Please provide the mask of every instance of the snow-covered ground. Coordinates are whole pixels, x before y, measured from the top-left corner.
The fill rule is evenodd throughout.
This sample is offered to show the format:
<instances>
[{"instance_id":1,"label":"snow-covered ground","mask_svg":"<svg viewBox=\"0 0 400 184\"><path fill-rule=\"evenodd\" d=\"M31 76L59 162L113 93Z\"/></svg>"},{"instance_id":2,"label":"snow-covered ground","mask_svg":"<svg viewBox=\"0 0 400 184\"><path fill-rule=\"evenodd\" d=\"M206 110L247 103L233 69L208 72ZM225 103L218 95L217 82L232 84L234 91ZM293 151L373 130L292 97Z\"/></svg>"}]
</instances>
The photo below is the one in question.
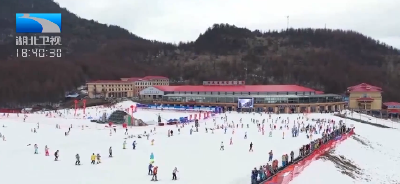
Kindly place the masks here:
<instances>
[{"instance_id":1,"label":"snow-covered ground","mask_svg":"<svg viewBox=\"0 0 400 184\"><path fill-rule=\"evenodd\" d=\"M128 149L122 149L122 144L126 137L123 129L119 127L110 137L110 130L103 125L94 123L84 119L75 119L71 113L63 117L49 118L42 114L30 114L24 123L23 116L17 117L14 113L7 117L0 117L0 124L0 133L5 134L6 141L0 141L0 170L2 183L22 184L27 183L54 184L106 184L115 183L122 184L138 183L142 184L151 183L151 177L147 175L150 152L155 154L155 165L159 167L158 183L165 184L169 183L186 184L241 184L250 183L251 169L266 163L268 158L268 151L273 150L275 157L280 159L281 155L294 150L297 157L299 147L311 141L303 134L296 138L292 138L290 130L285 129L273 131L273 137L269 137L269 124L280 116L282 120L289 118L290 128L298 117L303 122L313 124L311 120L307 122L303 119L301 114L290 114L272 115L271 120L267 114L250 114L226 113L229 122L239 123L241 118L245 128L229 129L225 135L224 130L220 129L206 133L204 127L214 127L212 119L200 121L200 130L190 135L191 125L184 127L179 135L176 126L156 127L156 132L147 139L126 139L128 144ZM360 135L361 139L368 140L373 148L366 146L351 138L340 144L335 153L352 160L363 169L364 177L368 179L373 183L390 183L388 178L395 180L399 178L395 174L399 169L393 166L399 165L399 149L392 140L400 139L400 132L396 129L383 129L347 120L347 124L354 124L356 133ZM341 173L332 162L319 160L307 167L292 183L318 184L334 182L343 184L364 181L364 179L353 179ZM151 121L156 119L159 113L163 119L171 119L189 115L183 112L171 112L139 109L134 115L135 118ZM265 135L258 131L256 125L250 122L251 118L258 120L266 119L266 130ZM145 131L149 132L154 126L134 127L129 129L129 134L140 134ZM102 155L102 163L97 165L90 165L90 155L93 153ZM309 118L341 119L328 114L308 114ZM87 113L95 114L101 111L113 111L99 108L86 108ZM179 168L178 181L171 181L173 167ZM78 152L81 157L82 166L75 166L75 156ZM55 162L53 155L56 150L60 150L60 161ZM46 157L43 150L46 145L50 148L50 156ZM135 151L131 149L132 140L139 142ZM39 145L39 155L34 154L33 144ZM129 108L131 102L123 102L119 108ZM114 158L108 158L108 150L112 146ZM37 133L32 133L31 129L36 128L38 121L41 125ZM69 136L64 135L71 123L73 127ZM174 136L168 138L167 133L169 129L174 130ZM254 152L248 152L250 142L254 143ZM221 140L225 145L225 151L220 151ZM224 122L217 116L217 125ZM61 125L61 129L56 129L56 124ZM233 141L233 145L229 145L230 137ZM155 145L149 144L153 138ZM245 132L249 138L244 139ZM246 124L250 124L250 128L246 128ZM281 138L285 132L285 139ZM278 126L282 125L279 120Z\"/></svg>"},{"instance_id":2,"label":"snow-covered ground","mask_svg":"<svg viewBox=\"0 0 400 184\"><path fill-rule=\"evenodd\" d=\"M332 153L333 156L341 157L342 166L331 161L320 159L314 162L308 167L297 177L290 184L304 184L306 180L308 184L320 183L329 184L363 183L376 184L400 184L400 146L398 146L397 141L400 140L400 128L399 124L393 123L391 121L379 119L369 116L363 114L353 113L353 118L360 119L374 123L383 124L390 127L393 125L393 129L387 128L381 128L349 120L345 121L354 125L356 134L340 144L337 147ZM352 178L342 173L342 171L352 171ZM347 164L343 164L346 161L358 167L355 169ZM335 119L339 119L337 116Z\"/></svg>"}]
</instances>

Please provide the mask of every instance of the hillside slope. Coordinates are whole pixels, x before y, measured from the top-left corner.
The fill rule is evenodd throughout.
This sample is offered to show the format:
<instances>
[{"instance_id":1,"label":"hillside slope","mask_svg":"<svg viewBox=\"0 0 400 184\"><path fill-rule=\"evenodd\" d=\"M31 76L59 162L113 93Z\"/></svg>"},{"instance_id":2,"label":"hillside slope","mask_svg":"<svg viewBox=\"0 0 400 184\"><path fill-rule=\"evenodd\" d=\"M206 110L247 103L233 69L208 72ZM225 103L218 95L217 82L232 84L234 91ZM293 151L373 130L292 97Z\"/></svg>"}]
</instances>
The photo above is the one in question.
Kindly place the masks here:
<instances>
[{"instance_id":1,"label":"hillside slope","mask_svg":"<svg viewBox=\"0 0 400 184\"><path fill-rule=\"evenodd\" d=\"M88 80L103 79L117 79L121 77L152 75L164 75L169 77L173 80L184 80L188 84L199 84L203 80L240 80L245 79L250 84L298 84L332 93L343 93L347 86L363 82L383 87L385 101L400 101L398 93L400 89L400 55L398 50L356 32L350 31L322 29L293 29L282 31L254 31L225 24L215 24L204 32L193 42L176 45L143 39L117 26L110 26L91 20L82 19L62 8L51 0L14 0L5 2L0 8L0 60L0 76L3 80L0 84L0 103L6 103L12 105L30 102L55 101L63 95L65 90L70 90ZM61 12L63 16L62 50L65 54L62 59L27 59L15 58L15 12Z\"/></svg>"}]
</instances>

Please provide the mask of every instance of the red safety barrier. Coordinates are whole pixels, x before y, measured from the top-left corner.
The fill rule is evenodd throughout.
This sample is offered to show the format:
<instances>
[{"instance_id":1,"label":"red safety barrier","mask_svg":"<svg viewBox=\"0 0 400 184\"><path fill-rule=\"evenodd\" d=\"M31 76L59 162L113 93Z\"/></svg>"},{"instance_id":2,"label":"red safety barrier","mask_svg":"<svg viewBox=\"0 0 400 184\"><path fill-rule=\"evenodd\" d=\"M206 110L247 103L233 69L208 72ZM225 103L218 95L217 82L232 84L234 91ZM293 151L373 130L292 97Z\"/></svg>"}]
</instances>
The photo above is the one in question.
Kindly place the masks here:
<instances>
[{"instance_id":1,"label":"red safety barrier","mask_svg":"<svg viewBox=\"0 0 400 184\"><path fill-rule=\"evenodd\" d=\"M345 140L349 137L354 134L354 129L353 129L348 133L343 135L337 140L332 140L323 145L316 150L315 150L308 156L302 160L295 164L291 165L290 165L283 170L281 171L270 180L262 183L263 184L287 184L291 181L303 171L309 164L317 159L323 154L329 150L333 148L338 144Z\"/></svg>"},{"instance_id":2,"label":"red safety barrier","mask_svg":"<svg viewBox=\"0 0 400 184\"><path fill-rule=\"evenodd\" d=\"M22 111L22 109L0 109L0 113L21 113Z\"/></svg>"}]
</instances>

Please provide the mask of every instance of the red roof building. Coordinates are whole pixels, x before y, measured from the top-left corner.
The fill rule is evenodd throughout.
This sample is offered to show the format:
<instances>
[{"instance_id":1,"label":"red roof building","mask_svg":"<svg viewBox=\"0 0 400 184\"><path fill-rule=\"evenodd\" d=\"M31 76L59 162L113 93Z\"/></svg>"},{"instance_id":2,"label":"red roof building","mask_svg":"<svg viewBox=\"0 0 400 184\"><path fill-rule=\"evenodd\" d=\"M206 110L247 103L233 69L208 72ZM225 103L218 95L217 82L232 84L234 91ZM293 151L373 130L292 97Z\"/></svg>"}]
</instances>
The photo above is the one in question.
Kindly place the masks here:
<instances>
[{"instance_id":1,"label":"red roof building","mask_svg":"<svg viewBox=\"0 0 400 184\"><path fill-rule=\"evenodd\" d=\"M400 112L400 103L398 102L387 102L383 103L385 109L387 109L388 113L390 113L399 114Z\"/></svg>"},{"instance_id":2,"label":"red roof building","mask_svg":"<svg viewBox=\"0 0 400 184\"><path fill-rule=\"evenodd\" d=\"M141 98L146 99L151 99L157 105L166 105L165 108L172 106L180 105L180 107L186 106L192 108L197 108L211 106L220 106L228 110L243 109L249 108L259 112L263 111L284 113L295 112L310 112L329 111L343 109L345 103L342 96L333 94L315 94L319 92L313 89L297 85L245 85L245 81L203 81L203 85L162 86L154 86L146 88L140 91Z\"/></svg>"},{"instance_id":3,"label":"red roof building","mask_svg":"<svg viewBox=\"0 0 400 184\"><path fill-rule=\"evenodd\" d=\"M348 92L382 92L382 88L375 86L365 83L363 83L353 86L347 88Z\"/></svg>"},{"instance_id":4,"label":"red roof building","mask_svg":"<svg viewBox=\"0 0 400 184\"><path fill-rule=\"evenodd\" d=\"M347 88L347 92L349 93L349 108L353 109L374 110L381 110L382 108L382 88L365 83L363 83L353 86Z\"/></svg>"},{"instance_id":5,"label":"red roof building","mask_svg":"<svg viewBox=\"0 0 400 184\"><path fill-rule=\"evenodd\" d=\"M193 86L186 85L182 86L152 86L162 91L169 92L167 91L180 92L312 92L316 93L316 90L309 88L301 86L295 85L242 85L220 86L211 86L201 85Z\"/></svg>"}]
</instances>

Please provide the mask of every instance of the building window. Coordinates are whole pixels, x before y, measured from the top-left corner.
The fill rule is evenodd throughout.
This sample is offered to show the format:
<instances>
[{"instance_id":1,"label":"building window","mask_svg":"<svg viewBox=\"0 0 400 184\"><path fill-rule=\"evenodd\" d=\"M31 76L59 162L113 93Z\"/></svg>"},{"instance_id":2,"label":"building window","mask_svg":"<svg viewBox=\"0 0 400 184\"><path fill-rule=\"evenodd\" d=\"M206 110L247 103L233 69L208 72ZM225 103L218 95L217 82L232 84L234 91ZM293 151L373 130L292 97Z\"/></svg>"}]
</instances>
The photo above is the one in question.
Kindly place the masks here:
<instances>
[{"instance_id":1,"label":"building window","mask_svg":"<svg viewBox=\"0 0 400 184\"><path fill-rule=\"evenodd\" d=\"M361 97L366 98L368 97L367 94L362 94L364 95Z\"/></svg>"}]
</instances>

